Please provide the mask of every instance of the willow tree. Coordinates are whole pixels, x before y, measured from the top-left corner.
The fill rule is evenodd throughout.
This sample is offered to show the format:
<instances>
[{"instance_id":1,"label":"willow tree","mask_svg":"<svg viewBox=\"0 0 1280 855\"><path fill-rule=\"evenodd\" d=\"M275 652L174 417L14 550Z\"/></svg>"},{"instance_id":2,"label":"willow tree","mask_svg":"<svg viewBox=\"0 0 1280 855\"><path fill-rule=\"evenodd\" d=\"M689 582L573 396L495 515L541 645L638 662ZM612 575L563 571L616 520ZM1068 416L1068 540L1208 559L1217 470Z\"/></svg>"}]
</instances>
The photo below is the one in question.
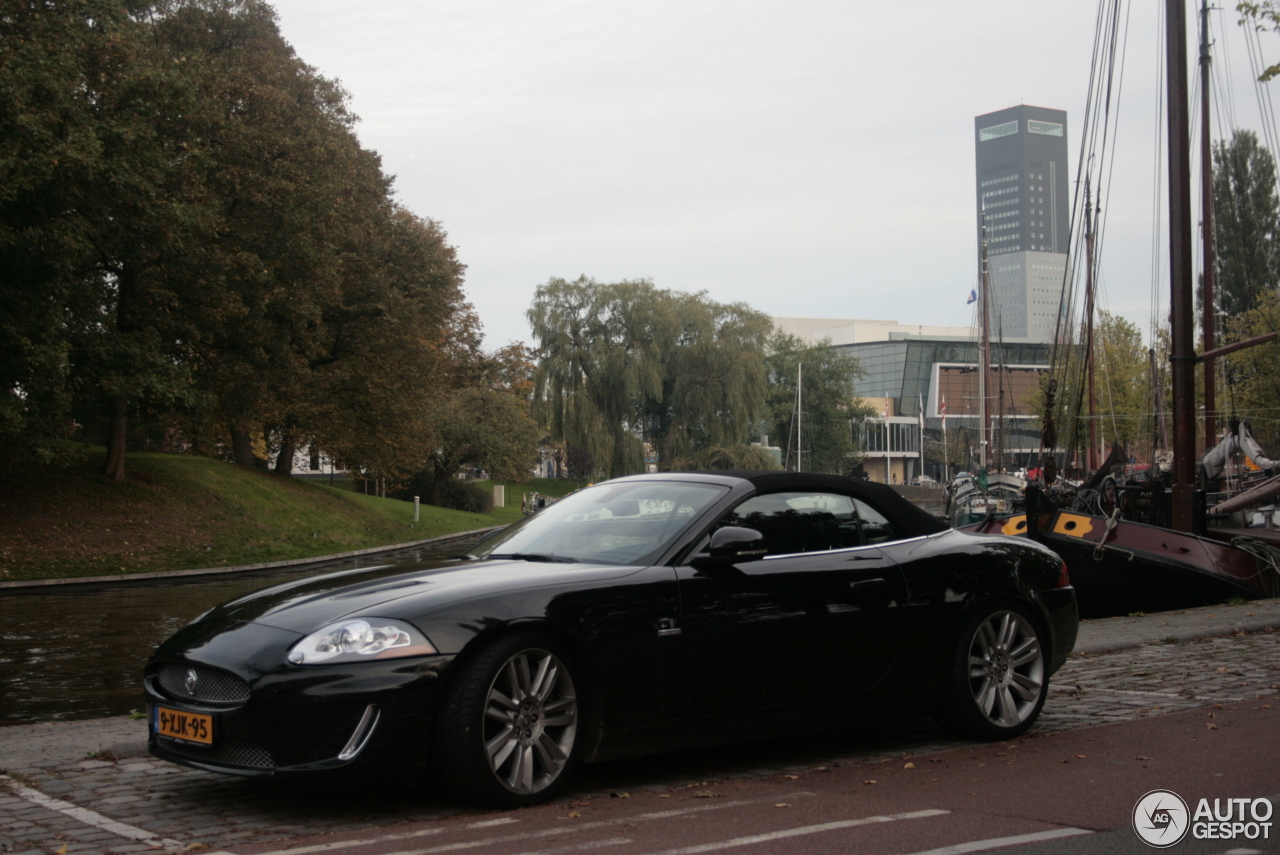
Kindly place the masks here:
<instances>
[{"instance_id":1,"label":"willow tree","mask_svg":"<svg viewBox=\"0 0 1280 855\"><path fill-rule=\"evenodd\" d=\"M653 449L663 470L671 470L676 460L705 449L746 444L765 412L766 386L765 345L771 330L771 319L743 304L718 304L704 295L661 290L645 279L602 284L583 276L572 283L558 278L539 286L528 315L541 355L535 377L535 409L548 426L553 439L583 450L612 477L643 470L646 443Z\"/></svg>"}]
</instances>

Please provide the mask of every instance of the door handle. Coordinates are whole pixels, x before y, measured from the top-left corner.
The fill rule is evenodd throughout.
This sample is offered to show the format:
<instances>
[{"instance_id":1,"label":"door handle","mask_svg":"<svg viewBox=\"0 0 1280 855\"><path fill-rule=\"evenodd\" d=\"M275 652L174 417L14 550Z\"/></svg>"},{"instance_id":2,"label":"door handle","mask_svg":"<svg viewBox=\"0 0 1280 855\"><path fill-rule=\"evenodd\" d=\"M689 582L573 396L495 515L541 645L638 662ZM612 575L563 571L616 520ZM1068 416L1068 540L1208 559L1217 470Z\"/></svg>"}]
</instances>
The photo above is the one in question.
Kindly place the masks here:
<instances>
[{"instance_id":1,"label":"door handle","mask_svg":"<svg viewBox=\"0 0 1280 855\"><path fill-rule=\"evenodd\" d=\"M676 624L675 620L671 618L660 618L657 623L657 636L662 637L677 636L681 634L681 630Z\"/></svg>"}]
</instances>

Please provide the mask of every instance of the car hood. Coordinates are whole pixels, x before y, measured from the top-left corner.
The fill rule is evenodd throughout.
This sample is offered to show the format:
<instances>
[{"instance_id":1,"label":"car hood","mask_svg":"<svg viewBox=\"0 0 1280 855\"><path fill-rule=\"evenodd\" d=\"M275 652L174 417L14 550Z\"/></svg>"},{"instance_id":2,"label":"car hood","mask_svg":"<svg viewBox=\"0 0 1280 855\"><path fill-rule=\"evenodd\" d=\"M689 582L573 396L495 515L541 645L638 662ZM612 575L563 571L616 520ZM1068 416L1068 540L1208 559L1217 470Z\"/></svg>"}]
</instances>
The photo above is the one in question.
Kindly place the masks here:
<instances>
[{"instance_id":1,"label":"car hood","mask_svg":"<svg viewBox=\"0 0 1280 855\"><path fill-rule=\"evenodd\" d=\"M482 596L549 586L592 583L630 575L641 569L633 566L557 563L516 560L463 561L447 560L413 566L376 566L318 576L270 587L222 604L209 613L208 618L255 623L305 634L348 616L360 616L408 619L432 608Z\"/></svg>"}]
</instances>

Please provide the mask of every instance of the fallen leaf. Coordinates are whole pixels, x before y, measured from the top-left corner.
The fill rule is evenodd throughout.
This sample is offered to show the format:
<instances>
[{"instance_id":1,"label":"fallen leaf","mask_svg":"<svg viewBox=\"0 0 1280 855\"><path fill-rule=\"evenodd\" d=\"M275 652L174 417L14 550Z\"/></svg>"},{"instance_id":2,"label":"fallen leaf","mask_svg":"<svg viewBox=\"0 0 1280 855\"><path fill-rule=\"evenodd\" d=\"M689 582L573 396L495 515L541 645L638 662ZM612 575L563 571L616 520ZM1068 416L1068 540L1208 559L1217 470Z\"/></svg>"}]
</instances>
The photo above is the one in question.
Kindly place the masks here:
<instances>
[{"instance_id":1,"label":"fallen leaf","mask_svg":"<svg viewBox=\"0 0 1280 855\"><path fill-rule=\"evenodd\" d=\"M210 848L207 844L200 842L195 842L187 846L187 851L199 851L206 850Z\"/></svg>"},{"instance_id":2,"label":"fallen leaf","mask_svg":"<svg viewBox=\"0 0 1280 855\"><path fill-rule=\"evenodd\" d=\"M1218 673L1224 674L1229 670L1225 667L1220 667L1217 669Z\"/></svg>"},{"instance_id":3,"label":"fallen leaf","mask_svg":"<svg viewBox=\"0 0 1280 855\"><path fill-rule=\"evenodd\" d=\"M67 855L67 844L64 843L61 848L55 851L56 855Z\"/></svg>"},{"instance_id":4,"label":"fallen leaf","mask_svg":"<svg viewBox=\"0 0 1280 855\"><path fill-rule=\"evenodd\" d=\"M774 808L786 808L791 807L790 803L776 803Z\"/></svg>"},{"instance_id":5,"label":"fallen leaf","mask_svg":"<svg viewBox=\"0 0 1280 855\"><path fill-rule=\"evenodd\" d=\"M903 769L912 769L916 768L914 763L909 762L904 765Z\"/></svg>"},{"instance_id":6,"label":"fallen leaf","mask_svg":"<svg viewBox=\"0 0 1280 855\"><path fill-rule=\"evenodd\" d=\"M784 777L788 779L795 780L796 780L800 777L797 775L785 775Z\"/></svg>"},{"instance_id":7,"label":"fallen leaf","mask_svg":"<svg viewBox=\"0 0 1280 855\"><path fill-rule=\"evenodd\" d=\"M719 794L709 790L704 790L694 793L695 798L714 798L721 797Z\"/></svg>"},{"instance_id":8,"label":"fallen leaf","mask_svg":"<svg viewBox=\"0 0 1280 855\"><path fill-rule=\"evenodd\" d=\"M572 811L568 814L568 818L581 818L583 815L580 811Z\"/></svg>"},{"instance_id":9,"label":"fallen leaf","mask_svg":"<svg viewBox=\"0 0 1280 855\"><path fill-rule=\"evenodd\" d=\"M1209 729L1218 729L1218 725L1209 722L1205 722L1205 726Z\"/></svg>"},{"instance_id":10,"label":"fallen leaf","mask_svg":"<svg viewBox=\"0 0 1280 855\"><path fill-rule=\"evenodd\" d=\"M659 794L658 797L661 798L671 798L670 794Z\"/></svg>"},{"instance_id":11,"label":"fallen leaf","mask_svg":"<svg viewBox=\"0 0 1280 855\"><path fill-rule=\"evenodd\" d=\"M872 785L877 783L877 781L873 779L867 779L869 780L864 780L864 784L868 785Z\"/></svg>"},{"instance_id":12,"label":"fallen leaf","mask_svg":"<svg viewBox=\"0 0 1280 855\"><path fill-rule=\"evenodd\" d=\"M830 771L829 767L825 766L819 766L818 768L817 766L815 771L823 772Z\"/></svg>"},{"instance_id":13,"label":"fallen leaf","mask_svg":"<svg viewBox=\"0 0 1280 855\"><path fill-rule=\"evenodd\" d=\"M631 793L627 792L611 792L610 795L611 798L629 798Z\"/></svg>"},{"instance_id":14,"label":"fallen leaf","mask_svg":"<svg viewBox=\"0 0 1280 855\"><path fill-rule=\"evenodd\" d=\"M1147 756L1143 756L1139 755L1134 759L1141 760L1152 760L1155 758Z\"/></svg>"},{"instance_id":15,"label":"fallen leaf","mask_svg":"<svg viewBox=\"0 0 1280 855\"><path fill-rule=\"evenodd\" d=\"M1257 709L1269 709L1273 708L1270 705L1264 704Z\"/></svg>"},{"instance_id":16,"label":"fallen leaf","mask_svg":"<svg viewBox=\"0 0 1280 855\"><path fill-rule=\"evenodd\" d=\"M1075 754L1076 758L1081 759L1085 759L1086 757L1085 755L1081 754Z\"/></svg>"}]
</instances>

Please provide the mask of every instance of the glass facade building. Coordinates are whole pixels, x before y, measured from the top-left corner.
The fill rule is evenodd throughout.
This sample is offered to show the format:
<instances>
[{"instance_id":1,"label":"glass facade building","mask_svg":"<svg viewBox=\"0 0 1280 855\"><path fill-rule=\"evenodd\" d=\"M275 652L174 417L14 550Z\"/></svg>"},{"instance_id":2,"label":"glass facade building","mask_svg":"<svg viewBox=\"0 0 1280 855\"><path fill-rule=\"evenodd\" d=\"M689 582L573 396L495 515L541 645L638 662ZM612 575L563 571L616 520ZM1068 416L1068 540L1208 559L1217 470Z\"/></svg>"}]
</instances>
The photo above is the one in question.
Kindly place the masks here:
<instances>
[{"instance_id":1,"label":"glass facade building","mask_svg":"<svg viewBox=\"0 0 1280 855\"><path fill-rule=\"evenodd\" d=\"M1066 111L1020 105L975 117L977 230L979 254L985 218L993 334L1044 342L1052 341L1056 332L1062 283L1066 274L1070 237L1067 129Z\"/></svg>"}]
</instances>

